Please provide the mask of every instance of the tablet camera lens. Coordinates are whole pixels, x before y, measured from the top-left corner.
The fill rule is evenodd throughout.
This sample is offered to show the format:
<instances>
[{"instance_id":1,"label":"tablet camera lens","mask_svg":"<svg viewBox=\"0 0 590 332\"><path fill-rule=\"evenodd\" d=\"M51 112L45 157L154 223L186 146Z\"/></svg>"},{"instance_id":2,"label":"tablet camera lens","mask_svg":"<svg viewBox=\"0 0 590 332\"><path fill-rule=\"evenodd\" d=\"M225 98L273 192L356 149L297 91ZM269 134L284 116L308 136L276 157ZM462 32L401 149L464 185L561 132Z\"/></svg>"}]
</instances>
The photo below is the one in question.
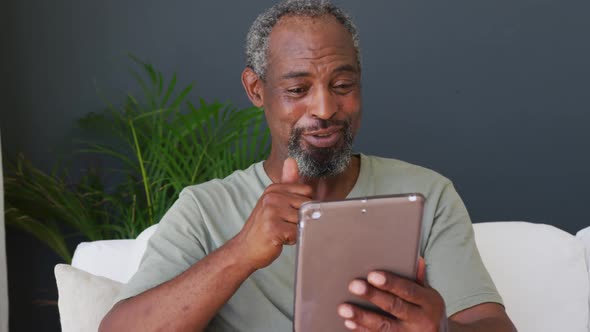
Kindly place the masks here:
<instances>
[{"instance_id":1,"label":"tablet camera lens","mask_svg":"<svg viewBox=\"0 0 590 332\"><path fill-rule=\"evenodd\" d=\"M315 211L311 214L311 218L315 220L319 219L321 216L321 212L319 211Z\"/></svg>"}]
</instances>

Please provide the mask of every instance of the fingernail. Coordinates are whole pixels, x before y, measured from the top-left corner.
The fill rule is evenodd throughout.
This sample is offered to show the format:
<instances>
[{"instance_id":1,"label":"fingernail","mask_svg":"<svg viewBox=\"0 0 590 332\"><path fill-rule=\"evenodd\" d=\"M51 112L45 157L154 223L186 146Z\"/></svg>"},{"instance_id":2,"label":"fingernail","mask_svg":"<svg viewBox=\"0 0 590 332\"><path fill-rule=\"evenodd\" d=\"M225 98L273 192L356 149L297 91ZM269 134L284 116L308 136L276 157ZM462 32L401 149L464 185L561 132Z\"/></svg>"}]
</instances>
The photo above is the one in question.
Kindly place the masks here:
<instances>
[{"instance_id":1,"label":"fingernail","mask_svg":"<svg viewBox=\"0 0 590 332\"><path fill-rule=\"evenodd\" d=\"M357 324L354 322L349 320L345 320L344 323L344 324L348 329L353 330L357 328Z\"/></svg>"},{"instance_id":2,"label":"fingernail","mask_svg":"<svg viewBox=\"0 0 590 332\"><path fill-rule=\"evenodd\" d=\"M372 284L380 286L384 285L386 281L385 277L383 274L375 272L371 272L368 276L368 279Z\"/></svg>"},{"instance_id":3,"label":"fingernail","mask_svg":"<svg viewBox=\"0 0 590 332\"><path fill-rule=\"evenodd\" d=\"M349 290L354 294L359 295L364 295L367 289L366 286L364 282L357 280L355 280L351 282L349 286Z\"/></svg>"},{"instance_id":4,"label":"fingernail","mask_svg":"<svg viewBox=\"0 0 590 332\"><path fill-rule=\"evenodd\" d=\"M354 314L351 307L346 305L343 305L339 307L338 311L339 315L343 317L344 318L352 318Z\"/></svg>"}]
</instances>

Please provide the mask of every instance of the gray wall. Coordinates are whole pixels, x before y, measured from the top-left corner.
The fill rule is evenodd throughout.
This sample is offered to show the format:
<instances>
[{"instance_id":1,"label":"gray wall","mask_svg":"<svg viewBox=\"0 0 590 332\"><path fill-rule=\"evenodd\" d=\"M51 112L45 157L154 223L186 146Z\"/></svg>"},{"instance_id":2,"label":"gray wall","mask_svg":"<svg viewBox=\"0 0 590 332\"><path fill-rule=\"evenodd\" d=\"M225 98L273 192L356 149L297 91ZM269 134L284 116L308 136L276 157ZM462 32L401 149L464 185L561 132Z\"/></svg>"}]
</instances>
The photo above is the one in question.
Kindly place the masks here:
<instances>
[{"instance_id":1,"label":"gray wall","mask_svg":"<svg viewBox=\"0 0 590 332\"><path fill-rule=\"evenodd\" d=\"M504 220L526 220L554 225L572 233L590 223L586 213L590 180L590 63L590 0L434 1L339 1L357 21L362 37L364 76L364 122L355 147L360 151L403 159L432 168L453 179L475 221ZM75 119L104 105L96 93L97 85L109 99L120 100L125 91L135 90L125 68L129 63L123 54L128 51L147 59L167 74L177 71L182 82L195 81L198 95L208 99L230 100L240 106L249 105L238 80L243 64L242 50L247 29L258 12L274 1L85 1L8 1L2 7L6 20L0 20L2 90L0 122L8 160L19 150L41 165L51 165L59 154L69 148ZM30 305L33 299L56 296L51 269L58 259L25 235L12 229L7 230L12 330L57 329L55 308Z\"/></svg>"}]
</instances>

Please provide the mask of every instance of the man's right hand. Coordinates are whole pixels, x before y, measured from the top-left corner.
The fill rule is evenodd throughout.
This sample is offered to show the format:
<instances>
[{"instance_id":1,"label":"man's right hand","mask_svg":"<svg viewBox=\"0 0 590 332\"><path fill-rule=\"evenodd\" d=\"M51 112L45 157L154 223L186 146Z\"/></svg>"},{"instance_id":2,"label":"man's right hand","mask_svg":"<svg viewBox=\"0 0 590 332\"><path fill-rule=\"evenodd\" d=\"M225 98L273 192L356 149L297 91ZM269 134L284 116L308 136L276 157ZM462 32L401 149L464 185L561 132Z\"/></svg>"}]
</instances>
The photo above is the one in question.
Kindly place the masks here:
<instances>
[{"instance_id":1,"label":"man's right hand","mask_svg":"<svg viewBox=\"0 0 590 332\"><path fill-rule=\"evenodd\" d=\"M282 172L281 183L269 185L260 198L243 228L232 241L241 258L246 260L254 269L261 269L271 264L281 253L284 244L291 245L296 244L297 234L298 211L302 204L312 199L312 189L310 185L299 184L299 173L296 161L291 158L287 158L284 163Z\"/></svg>"}]
</instances>

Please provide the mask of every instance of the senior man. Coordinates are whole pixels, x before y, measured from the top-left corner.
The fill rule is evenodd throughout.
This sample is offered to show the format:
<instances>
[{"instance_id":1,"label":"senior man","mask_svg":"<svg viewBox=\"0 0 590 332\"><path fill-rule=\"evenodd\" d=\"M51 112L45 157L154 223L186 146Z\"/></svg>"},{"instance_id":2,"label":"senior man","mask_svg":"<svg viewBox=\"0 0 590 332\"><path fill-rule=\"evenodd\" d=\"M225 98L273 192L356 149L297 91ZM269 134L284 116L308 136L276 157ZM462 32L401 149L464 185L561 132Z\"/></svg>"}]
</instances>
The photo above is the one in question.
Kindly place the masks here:
<instances>
[{"instance_id":1,"label":"senior man","mask_svg":"<svg viewBox=\"0 0 590 332\"><path fill-rule=\"evenodd\" d=\"M253 104L264 108L272 139L272 147L268 159L225 178L186 188L162 220L157 231L150 240L138 271L125 288L119 301L103 320L100 331L192 331L209 329L213 331L292 331L295 243L299 207L308 200L333 200L355 197L421 191L427 198L424 214L421 253L425 261L420 263L418 283L384 272L371 272L365 280L351 280L349 292L372 302L393 316L383 316L346 303L333 310L343 318L343 328L360 331L511 331L515 328L505 313L501 300L478 254L468 213L450 181L435 172L400 161L352 153L352 143L361 120L361 73L358 32L348 16L327 1L291 0L273 6L256 19L247 36L247 66L242 74L243 85Z\"/></svg>"}]
</instances>

